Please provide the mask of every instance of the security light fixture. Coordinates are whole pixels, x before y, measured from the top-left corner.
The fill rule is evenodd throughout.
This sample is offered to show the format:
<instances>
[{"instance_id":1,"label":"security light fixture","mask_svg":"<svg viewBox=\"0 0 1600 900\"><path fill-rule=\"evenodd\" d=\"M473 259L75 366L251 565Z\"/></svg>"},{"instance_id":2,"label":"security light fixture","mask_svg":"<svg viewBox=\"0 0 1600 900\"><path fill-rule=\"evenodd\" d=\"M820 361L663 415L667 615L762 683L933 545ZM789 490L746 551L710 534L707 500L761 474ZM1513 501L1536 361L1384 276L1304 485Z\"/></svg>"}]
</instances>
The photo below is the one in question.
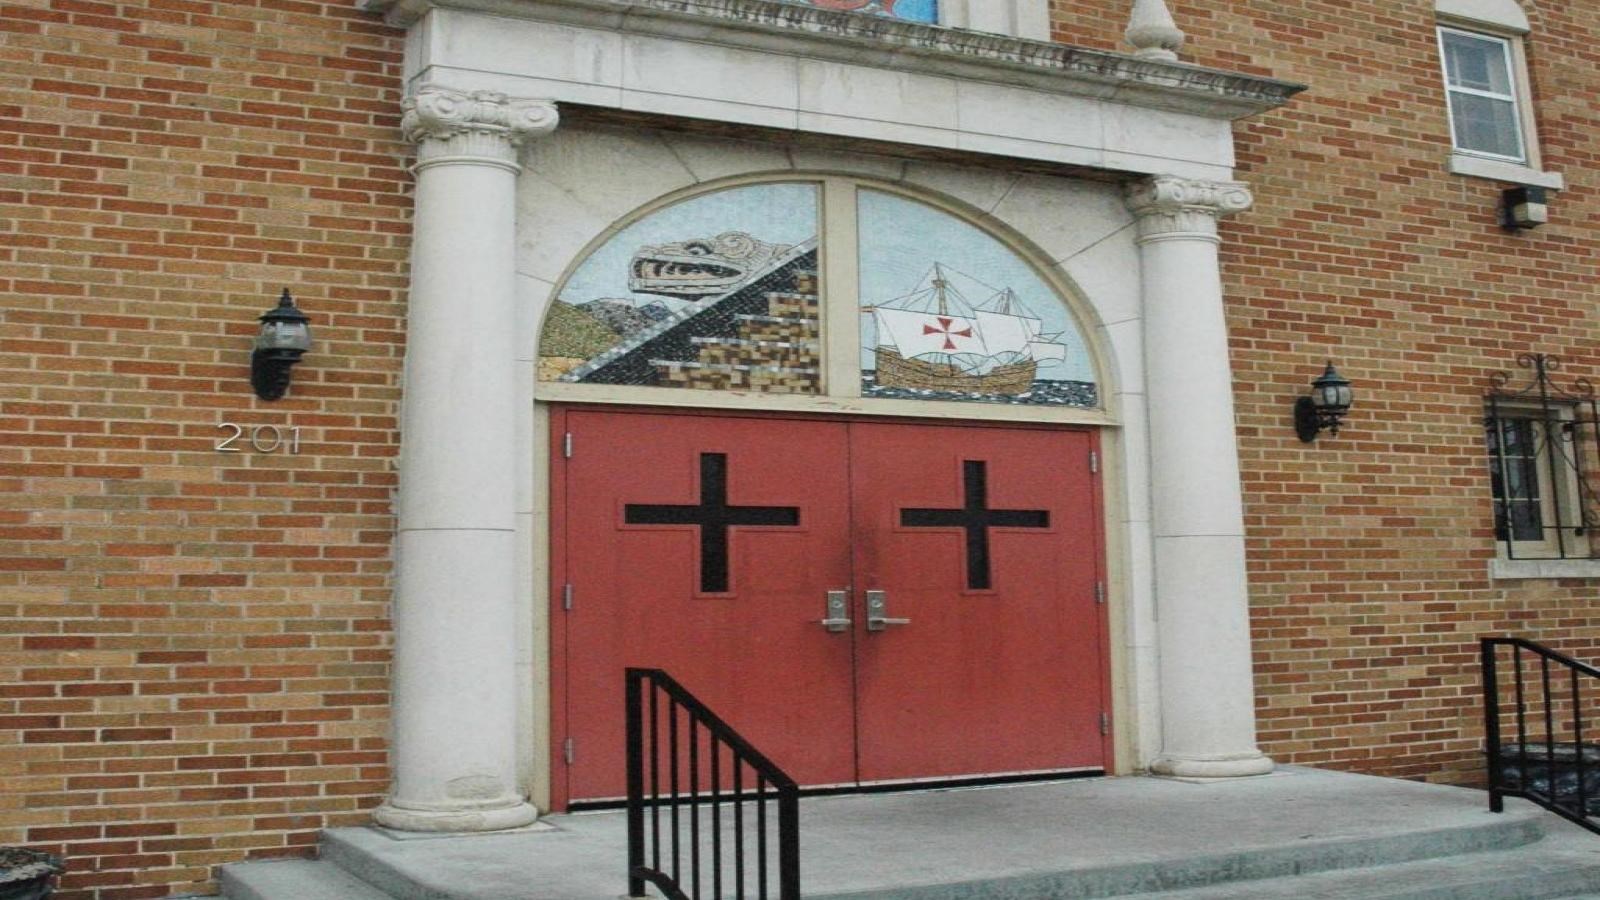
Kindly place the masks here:
<instances>
[{"instance_id":1,"label":"security light fixture","mask_svg":"<svg viewBox=\"0 0 1600 900\"><path fill-rule=\"evenodd\" d=\"M283 398L291 382L291 368L311 346L309 318L296 307L288 289L284 288L277 305L259 317L261 326L251 358L251 382L257 396L266 401L273 401Z\"/></svg>"},{"instance_id":2,"label":"security light fixture","mask_svg":"<svg viewBox=\"0 0 1600 900\"><path fill-rule=\"evenodd\" d=\"M1339 374L1330 360L1323 374L1313 381L1309 395L1297 399L1294 410L1295 429L1300 441L1308 443L1313 442L1320 431L1327 430L1334 434L1338 433L1341 419L1348 411L1353 399L1350 382Z\"/></svg>"},{"instance_id":3,"label":"security light fixture","mask_svg":"<svg viewBox=\"0 0 1600 900\"><path fill-rule=\"evenodd\" d=\"M1520 186L1503 191L1502 196L1503 209L1502 216L1502 224L1505 228L1513 230L1535 228L1549 221L1549 212L1545 188L1536 186Z\"/></svg>"}]
</instances>

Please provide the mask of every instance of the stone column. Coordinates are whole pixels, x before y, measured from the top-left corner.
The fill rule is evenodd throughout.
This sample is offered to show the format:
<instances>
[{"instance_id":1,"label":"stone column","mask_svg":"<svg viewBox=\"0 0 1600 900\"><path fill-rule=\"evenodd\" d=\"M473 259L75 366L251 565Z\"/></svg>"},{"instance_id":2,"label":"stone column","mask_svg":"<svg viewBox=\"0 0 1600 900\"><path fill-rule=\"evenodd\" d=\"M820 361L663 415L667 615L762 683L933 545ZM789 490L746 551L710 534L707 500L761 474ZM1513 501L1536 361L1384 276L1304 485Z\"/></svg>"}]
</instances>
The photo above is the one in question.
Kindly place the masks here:
<instances>
[{"instance_id":1,"label":"stone column","mask_svg":"<svg viewBox=\"0 0 1600 900\"><path fill-rule=\"evenodd\" d=\"M1218 218L1248 208L1252 199L1246 185L1157 176L1132 186L1127 199L1138 220L1149 414L1155 599L1158 622L1163 747L1150 769L1159 774L1199 777L1241 776L1268 773L1274 765L1256 746L1242 507L1229 358L1218 253Z\"/></svg>"},{"instance_id":2,"label":"stone column","mask_svg":"<svg viewBox=\"0 0 1600 900\"><path fill-rule=\"evenodd\" d=\"M548 101L511 100L500 94L423 87L405 101L402 128L418 146L412 268L402 406L399 482L391 757L394 779L390 795L374 816L382 826L415 831L485 831L526 825L538 816L517 782L515 686L515 463L514 232L518 148L527 138L552 131L559 117Z\"/></svg>"}]
</instances>

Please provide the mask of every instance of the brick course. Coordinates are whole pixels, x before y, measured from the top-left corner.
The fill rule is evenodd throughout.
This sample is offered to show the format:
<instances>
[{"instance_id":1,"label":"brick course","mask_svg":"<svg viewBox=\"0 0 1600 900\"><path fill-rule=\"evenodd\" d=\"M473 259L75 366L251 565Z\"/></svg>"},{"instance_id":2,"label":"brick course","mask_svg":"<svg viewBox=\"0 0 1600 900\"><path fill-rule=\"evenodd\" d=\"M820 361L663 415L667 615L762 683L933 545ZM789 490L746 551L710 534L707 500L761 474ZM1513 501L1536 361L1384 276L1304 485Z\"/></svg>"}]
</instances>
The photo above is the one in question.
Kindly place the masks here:
<instances>
[{"instance_id":1,"label":"brick course","mask_svg":"<svg viewBox=\"0 0 1600 900\"><path fill-rule=\"evenodd\" d=\"M408 147L397 141L401 35L343 2L151 0L145 3L20 0L0 12L0 294L0 636L0 842L45 847L70 858L61 898L139 898L209 890L214 865L247 857L305 854L320 828L361 821L385 788L390 514L409 211ZM248 390L249 337L284 285L313 318L315 364L299 367L288 399L266 405ZM299 454L258 452L249 445L255 426L299 429ZM222 420L243 425L242 453L216 452Z\"/></svg>"},{"instance_id":2,"label":"brick course","mask_svg":"<svg viewBox=\"0 0 1600 900\"><path fill-rule=\"evenodd\" d=\"M1551 353L1563 358L1562 380L1600 375L1600 266L1593 251L1600 213L1595 136L1600 131L1600 29L1592 4L1571 0L1525 3L1534 29L1526 40L1544 168L1564 174L1568 188L1551 196L1552 223L1530 232L1508 233L1496 224L1500 183L1447 173L1450 141L1431 3L1168 0L1188 38L1185 60L1310 84L1288 107L1240 124L1239 177L1253 186L1257 205L1223 226L1223 252L1246 507L1260 738L1264 750L1284 761L1443 781L1482 781L1476 638L1497 633L1527 636L1592 661L1600 650L1595 580L1491 581L1486 570L1495 553L1482 402L1492 373L1517 369L1519 352ZM1302 446L1291 431L1290 406L1330 357L1354 383L1357 401L1342 434ZM1120 42L1118 2L1052 2L1058 40L1109 49Z\"/></svg>"}]
</instances>

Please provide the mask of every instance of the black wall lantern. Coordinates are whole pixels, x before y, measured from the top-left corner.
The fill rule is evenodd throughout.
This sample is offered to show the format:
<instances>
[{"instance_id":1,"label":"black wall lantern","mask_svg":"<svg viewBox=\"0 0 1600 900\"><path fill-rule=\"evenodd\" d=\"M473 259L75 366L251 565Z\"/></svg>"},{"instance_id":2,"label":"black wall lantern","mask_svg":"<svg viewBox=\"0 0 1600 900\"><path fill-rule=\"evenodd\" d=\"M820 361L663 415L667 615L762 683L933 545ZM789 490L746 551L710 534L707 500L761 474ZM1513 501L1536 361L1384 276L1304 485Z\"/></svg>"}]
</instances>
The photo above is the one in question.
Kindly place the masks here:
<instances>
[{"instance_id":1,"label":"black wall lantern","mask_svg":"<svg viewBox=\"0 0 1600 900\"><path fill-rule=\"evenodd\" d=\"M311 346L309 318L296 307L288 289L284 288L277 306L260 316L261 327L251 359L251 382L257 396L266 401L280 400L287 392L291 379L291 368Z\"/></svg>"},{"instance_id":2,"label":"black wall lantern","mask_svg":"<svg viewBox=\"0 0 1600 900\"><path fill-rule=\"evenodd\" d=\"M1340 375L1329 360L1323 374L1312 383L1310 394L1297 399L1294 411L1295 430L1300 440L1307 443L1312 442L1320 431L1327 430L1334 434L1338 433L1341 419L1348 411L1353 399L1353 394L1349 381Z\"/></svg>"}]
</instances>

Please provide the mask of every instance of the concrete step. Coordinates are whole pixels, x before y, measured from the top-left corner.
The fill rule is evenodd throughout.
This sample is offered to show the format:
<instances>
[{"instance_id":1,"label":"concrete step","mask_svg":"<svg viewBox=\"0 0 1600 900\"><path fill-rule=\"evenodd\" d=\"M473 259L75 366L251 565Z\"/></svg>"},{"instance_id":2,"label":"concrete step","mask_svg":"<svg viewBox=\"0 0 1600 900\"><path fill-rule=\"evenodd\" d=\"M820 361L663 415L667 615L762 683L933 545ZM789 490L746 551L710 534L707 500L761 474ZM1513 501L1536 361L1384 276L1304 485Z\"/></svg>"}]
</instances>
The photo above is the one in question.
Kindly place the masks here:
<instances>
[{"instance_id":1,"label":"concrete step","mask_svg":"<svg viewBox=\"0 0 1600 900\"><path fill-rule=\"evenodd\" d=\"M1136 900L1281 900L1285 898L1316 898L1320 900L1531 900L1600 898L1593 891L1600 888L1600 840L1587 833L1554 834L1525 847L1355 869L1333 870L1310 874L1138 894Z\"/></svg>"},{"instance_id":2,"label":"concrete step","mask_svg":"<svg viewBox=\"0 0 1600 900\"><path fill-rule=\"evenodd\" d=\"M1494 815L1478 791L1290 768L1277 775L1246 781L1195 784L1148 778L1088 779L1061 783L869 796L823 797L802 801L802 878L807 900L1060 900L1119 897L1172 900L1281 900L1286 897L1403 900L1526 900L1600 895L1600 839L1518 800ZM611 812L552 816L518 831L475 835L410 835L372 828L334 829L323 834L321 863L262 863L232 867L223 876L231 900L614 900L623 892L627 842L621 814ZM262 879L289 882L298 869L325 893L263 884ZM346 889L326 888L338 874L355 877Z\"/></svg>"},{"instance_id":3,"label":"concrete step","mask_svg":"<svg viewBox=\"0 0 1600 900\"><path fill-rule=\"evenodd\" d=\"M829 861L826 847L805 856L807 900L935 900L1097 898L1124 896L1169 886L1219 885L1218 899L1249 884L1307 872L1341 872L1420 860L1455 860L1536 846L1545 831L1539 817L1524 815L1484 816L1478 824L1369 836L1303 840L1236 852L1160 858L1136 862L1095 862L1082 859L1033 858L973 877L967 860L889 853L876 868L869 860ZM338 829L323 834L322 856L400 900L578 900L616 897L625 848L615 815L553 817L543 833L484 835L456 839L407 836L371 829ZM840 862L846 868L874 868L870 877L837 878ZM1600 883L1581 879L1560 888L1583 890Z\"/></svg>"},{"instance_id":4,"label":"concrete step","mask_svg":"<svg viewBox=\"0 0 1600 900\"><path fill-rule=\"evenodd\" d=\"M224 866L220 877L222 896L228 900L393 900L389 895L360 880L331 862L307 860L280 860L237 864Z\"/></svg>"},{"instance_id":5,"label":"concrete step","mask_svg":"<svg viewBox=\"0 0 1600 900\"><path fill-rule=\"evenodd\" d=\"M1127 898L1131 900L1271 900L1314 898L1330 900L1540 900L1600 886L1600 844L1583 835L1560 839L1540 838L1540 829L1466 828L1392 836L1386 840L1305 841L1280 848L1257 849L1240 853L1110 866L1059 866L1043 860L1037 871L1005 877L875 887L869 890L806 891L807 900L1078 900L1093 898Z\"/></svg>"}]
</instances>

